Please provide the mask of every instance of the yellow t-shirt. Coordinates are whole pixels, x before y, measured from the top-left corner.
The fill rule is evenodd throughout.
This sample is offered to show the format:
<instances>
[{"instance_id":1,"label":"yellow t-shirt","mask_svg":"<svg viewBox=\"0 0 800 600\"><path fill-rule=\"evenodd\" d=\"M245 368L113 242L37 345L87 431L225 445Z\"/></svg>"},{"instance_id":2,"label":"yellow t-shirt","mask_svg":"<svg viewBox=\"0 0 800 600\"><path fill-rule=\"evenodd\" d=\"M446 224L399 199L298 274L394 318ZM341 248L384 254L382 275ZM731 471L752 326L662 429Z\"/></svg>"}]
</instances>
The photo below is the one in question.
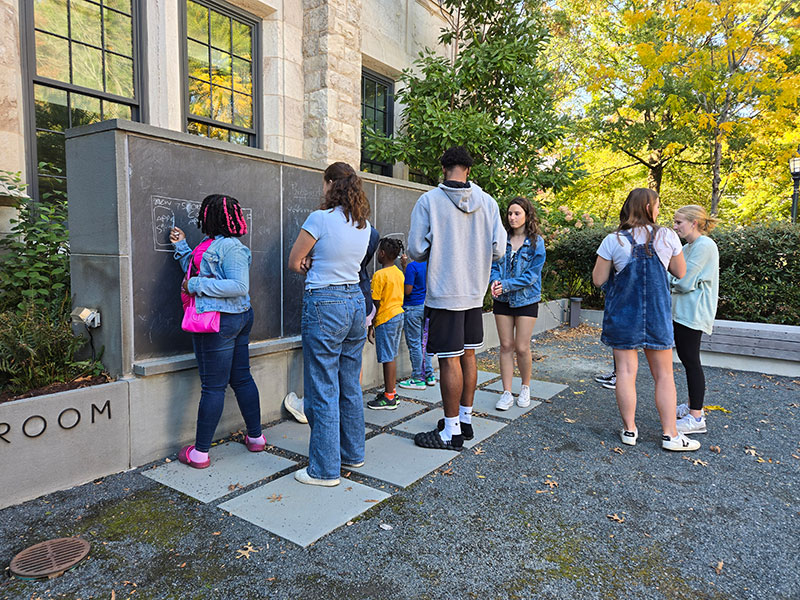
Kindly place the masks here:
<instances>
[{"instance_id":1,"label":"yellow t-shirt","mask_svg":"<svg viewBox=\"0 0 800 600\"><path fill-rule=\"evenodd\" d=\"M405 279L402 271L396 265L390 267L382 268L376 271L372 279L372 299L380 302L379 309L374 319L375 326L381 325L396 316L404 312L402 308L404 297L404 285Z\"/></svg>"}]
</instances>

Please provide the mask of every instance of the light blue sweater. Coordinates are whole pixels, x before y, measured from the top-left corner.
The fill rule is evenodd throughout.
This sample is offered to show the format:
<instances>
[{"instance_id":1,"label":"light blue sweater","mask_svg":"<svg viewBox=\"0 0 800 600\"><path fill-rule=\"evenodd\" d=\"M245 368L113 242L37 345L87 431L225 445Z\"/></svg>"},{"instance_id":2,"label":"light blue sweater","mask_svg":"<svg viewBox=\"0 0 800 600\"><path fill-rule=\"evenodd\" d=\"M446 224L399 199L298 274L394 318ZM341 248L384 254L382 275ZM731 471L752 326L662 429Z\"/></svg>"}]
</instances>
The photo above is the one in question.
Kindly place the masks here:
<instances>
[{"instance_id":1,"label":"light blue sweater","mask_svg":"<svg viewBox=\"0 0 800 600\"><path fill-rule=\"evenodd\" d=\"M702 235L693 242L682 246L687 268L685 276L679 279L670 276L672 293L672 309L673 321L692 329L702 331L711 335L717 308L719 283L719 254L715 242L706 236Z\"/></svg>"}]
</instances>

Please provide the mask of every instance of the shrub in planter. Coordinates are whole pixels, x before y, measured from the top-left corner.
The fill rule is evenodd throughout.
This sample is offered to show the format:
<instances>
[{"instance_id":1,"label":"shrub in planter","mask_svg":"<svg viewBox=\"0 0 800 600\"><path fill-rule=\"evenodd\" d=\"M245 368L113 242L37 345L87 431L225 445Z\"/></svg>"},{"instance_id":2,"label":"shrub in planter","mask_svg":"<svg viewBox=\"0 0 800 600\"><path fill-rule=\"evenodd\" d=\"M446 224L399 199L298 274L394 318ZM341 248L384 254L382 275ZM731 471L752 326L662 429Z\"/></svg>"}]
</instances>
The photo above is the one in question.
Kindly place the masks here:
<instances>
[{"instance_id":1,"label":"shrub in planter","mask_svg":"<svg viewBox=\"0 0 800 600\"><path fill-rule=\"evenodd\" d=\"M604 304L603 292L592 284L591 275L596 259L596 251L605 236L615 229L601 226L573 228L562 231L551 243L547 250L547 260L543 272L543 296L548 299L576 296L583 297L583 308L602 309Z\"/></svg>"}]
</instances>

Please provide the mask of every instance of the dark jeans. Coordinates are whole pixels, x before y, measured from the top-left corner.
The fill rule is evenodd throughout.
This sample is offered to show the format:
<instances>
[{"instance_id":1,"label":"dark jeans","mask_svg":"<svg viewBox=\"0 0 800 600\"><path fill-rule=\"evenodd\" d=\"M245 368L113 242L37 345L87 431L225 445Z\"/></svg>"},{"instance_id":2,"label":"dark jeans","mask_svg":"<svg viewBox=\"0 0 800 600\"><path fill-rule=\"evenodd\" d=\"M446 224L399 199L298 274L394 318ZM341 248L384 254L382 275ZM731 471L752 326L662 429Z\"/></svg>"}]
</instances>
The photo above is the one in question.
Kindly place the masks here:
<instances>
[{"instance_id":1,"label":"dark jeans","mask_svg":"<svg viewBox=\"0 0 800 600\"><path fill-rule=\"evenodd\" d=\"M692 329L673 321L674 336L677 354L685 369L688 387L689 405L690 410L703 410L705 387L705 378L700 359L700 347L702 331Z\"/></svg>"},{"instance_id":2,"label":"dark jeans","mask_svg":"<svg viewBox=\"0 0 800 600\"><path fill-rule=\"evenodd\" d=\"M253 311L250 307L246 312L236 314L221 313L219 333L192 334L192 339L201 380L202 392L199 406L195 446L198 451L208 452L223 410L226 387L230 384L235 393L236 399L245 422L248 434L252 439L261 436L261 421L259 392L250 372L248 343L253 321Z\"/></svg>"}]
</instances>

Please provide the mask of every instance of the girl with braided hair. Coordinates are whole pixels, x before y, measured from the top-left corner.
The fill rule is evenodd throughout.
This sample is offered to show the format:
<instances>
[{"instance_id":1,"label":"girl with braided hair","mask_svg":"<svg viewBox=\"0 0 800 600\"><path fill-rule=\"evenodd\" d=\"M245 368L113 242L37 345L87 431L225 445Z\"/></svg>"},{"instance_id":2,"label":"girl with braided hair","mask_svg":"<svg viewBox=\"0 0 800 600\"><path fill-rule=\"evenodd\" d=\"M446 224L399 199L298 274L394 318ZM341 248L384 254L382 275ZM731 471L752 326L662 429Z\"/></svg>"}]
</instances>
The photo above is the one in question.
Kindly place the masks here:
<instances>
[{"instance_id":1,"label":"girl with braided hair","mask_svg":"<svg viewBox=\"0 0 800 600\"><path fill-rule=\"evenodd\" d=\"M184 232L178 227L172 229L170 239L175 248L175 257L186 272L190 267L195 275L184 280L182 286L185 293L194 296L197 312L219 311L220 315L219 332L191 334L201 380L201 396L199 405L195 444L183 447L178 454L179 461L194 468L203 469L210 465L208 453L223 410L225 391L230 383L247 428L245 444L249 451L258 452L265 448L266 442L262 434L259 392L250 372L249 355L249 336L253 323L253 311L250 304L249 289L249 270L251 262L251 252L238 238L247 232L247 224L238 201L230 196L215 194L206 197L201 204L196 226L206 235L194 251L187 245Z\"/></svg>"},{"instance_id":2,"label":"girl with braided hair","mask_svg":"<svg viewBox=\"0 0 800 600\"><path fill-rule=\"evenodd\" d=\"M398 407L396 396L396 365L395 360L398 353L404 320L403 302L405 277L402 271L394 263L403 252L403 243L399 240L387 237L380 240L376 257L382 268L376 271L372 280L372 297L377 311L374 320L374 325L369 328L374 332L377 359L382 365L385 385L384 392L379 393L376 398L367 403L368 408L378 410L392 410Z\"/></svg>"},{"instance_id":3,"label":"girl with braided hair","mask_svg":"<svg viewBox=\"0 0 800 600\"><path fill-rule=\"evenodd\" d=\"M330 486L339 485L341 467L357 468L363 465L365 448L365 433L363 400L359 377L366 334L365 302L359 283L360 264L366 253L372 229L368 221L369 205L362 188L361 180L349 164L338 162L330 165L323 174L323 199L320 209L311 213L304 223L289 256L289 270L305 275L301 328L304 369L304 412L311 429L308 467L295 472L295 479L304 484Z\"/></svg>"}]
</instances>

